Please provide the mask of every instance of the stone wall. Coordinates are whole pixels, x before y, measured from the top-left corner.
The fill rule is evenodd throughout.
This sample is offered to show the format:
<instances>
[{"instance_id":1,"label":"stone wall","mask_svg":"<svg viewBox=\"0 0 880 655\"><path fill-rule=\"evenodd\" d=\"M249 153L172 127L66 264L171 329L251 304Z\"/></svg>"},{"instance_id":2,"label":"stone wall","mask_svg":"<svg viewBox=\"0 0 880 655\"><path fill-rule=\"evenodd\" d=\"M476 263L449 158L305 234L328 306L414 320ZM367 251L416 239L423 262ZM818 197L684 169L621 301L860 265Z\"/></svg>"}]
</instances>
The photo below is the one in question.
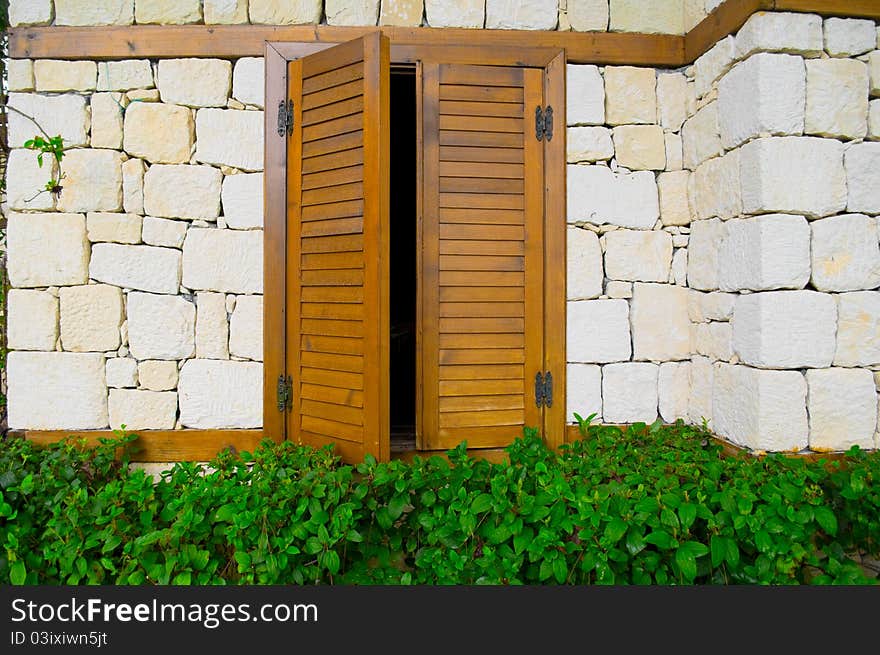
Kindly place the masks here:
<instances>
[{"instance_id":1,"label":"stone wall","mask_svg":"<svg viewBox=\"0 0 880 655\"><path fill-rule=\"evenodd\" d=\"M683 125L684 165L691 172L690 191L692 214L688 267L689 313L693 326L692 390L687 414L692 421L706 419L718 435L756 450L840 450L856 444L864 448L878 447L878 385L880 381L880 251L878 244L880 196L880 99L871 100L880 93L880 34L872 21L821 17L807 14L761 13L753 15L735 37L726 38L697 60L691 71L699 110Z\"/></svg>"},{"instance_id":2,"label":"stone wall","mask_svg":"<svg viewBox=\"0 0 880 655\"><path fill-rule=\"evenodd\" d=\"M20 146L42 128L50 135L61 134L71 148L62 159L61 195L40 191L49 178L58 176L58 167L48 157L42 169L33 150L12 149L8 174L10 310L9 323L9 423L11 428L54 429L130 428L259 428L262 420L262 310L263 60L247 57L233 62L215 59L91 61L12 60L9 69L10 107L20 110L9 115L10 144Z\"/></svg>"},{"instance_id":3,"label":"stone wall","mask_svg":"<svg viewBox=\"0 0 880 655\"><path fill-rule=\"evenodd\" d=\"M594 413L605 422L704 420L724 438L758 450L844 449L853 443L877 448L880 372L880 52L877 28L872 21L829 19L807 14L760 13L685 70L583 65L568 66L568 418ZM8 170L10 308L9 329L10 427L35 429L259 427L261 422L263 60L251 57L234 60L9 61L10 104L73 147L64 158L61 196L38 192L58 170L48 159L41 169L32 150L13 149ZM381 24L682 32L720 3L696 1L423 2L342 3L211 0L172 3L147 0L12 0L13 24L278 23ZM14 112L10 115L10 144L20 146L39 129Z\"/></svg>"},{"instance_id":4,"label":"stone wall","mask_svg":"<svg viewBox=\"0 0 880 655\"><path fill-rule=\"evenodd\" d=\"M374 25L556 30L637 32L683 34L719 4L718 0L323 0L118 0L11 0L10 25L120 25L143 24L268 24L278 25L318 23L354 26Z\"/></svg>"}]
</instances>

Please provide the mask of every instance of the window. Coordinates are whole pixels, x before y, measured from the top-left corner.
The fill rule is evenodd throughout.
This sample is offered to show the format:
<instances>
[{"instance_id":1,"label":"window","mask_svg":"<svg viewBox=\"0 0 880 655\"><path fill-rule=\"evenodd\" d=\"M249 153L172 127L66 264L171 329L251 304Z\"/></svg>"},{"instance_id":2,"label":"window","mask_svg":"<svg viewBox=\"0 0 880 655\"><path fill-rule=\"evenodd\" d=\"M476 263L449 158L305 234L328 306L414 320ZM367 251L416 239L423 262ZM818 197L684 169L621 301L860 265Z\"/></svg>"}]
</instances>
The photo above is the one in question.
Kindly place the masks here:
<instances>
[{"instance_id":1,"label":"window","mask_svg":"<svg viewBox=\"0 0 880 655\"><path fill-rule=\"evenodd\" d=\"M558 54L541 65L524 65L523 54L438 47L392 49L386 37L376 33L300 57L286 64L293 127L286 141L286 187L283 206L279 198L280 174L267 171L268 213L284 212L283 233L267 224L266 338L278 343L276 362L267 362L267 393L271 393L273 374L290 381L289 402L266 398L266 429L283 429L286 438L315 445L333 443L347 461L359 461L367 453L386 460L393 450L446 450L466 439L470 448L491 449L507 446L526 426L540 428L550 444L562 443L564 427L565 234L564 205L564 56ZM546 51L532 55L548 60Z\"/></svg>"}]
</instances>

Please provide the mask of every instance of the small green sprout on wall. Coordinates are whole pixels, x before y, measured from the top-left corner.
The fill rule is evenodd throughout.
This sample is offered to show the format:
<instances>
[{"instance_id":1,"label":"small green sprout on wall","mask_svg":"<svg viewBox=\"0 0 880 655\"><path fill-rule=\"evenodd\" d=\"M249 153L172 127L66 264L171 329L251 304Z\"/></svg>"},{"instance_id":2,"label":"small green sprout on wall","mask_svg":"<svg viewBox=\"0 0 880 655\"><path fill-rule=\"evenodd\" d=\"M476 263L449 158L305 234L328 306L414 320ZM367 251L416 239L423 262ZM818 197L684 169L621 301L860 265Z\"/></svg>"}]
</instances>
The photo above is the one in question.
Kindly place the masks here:
<instances>
[{"instance_id":1,"label":"small green sprout on wall","mask_svg":"<svg viewBox=\"0 0 880 655\"><path fill-rule=\"evenodd\" d=\"M59 163L59 172L58 179L52 178L45 184L45 188L37 194L44 192L48 192L56 196L60 195L62 188L60 181L65 177L61 171L60 166L64 153L63 138L59 135L45 138L41 136L37 135L32 139L25 141L23 148L38 151L37 157L38 165L43 166L44 155L51 155Z\"/></svg>"}]
</instances>

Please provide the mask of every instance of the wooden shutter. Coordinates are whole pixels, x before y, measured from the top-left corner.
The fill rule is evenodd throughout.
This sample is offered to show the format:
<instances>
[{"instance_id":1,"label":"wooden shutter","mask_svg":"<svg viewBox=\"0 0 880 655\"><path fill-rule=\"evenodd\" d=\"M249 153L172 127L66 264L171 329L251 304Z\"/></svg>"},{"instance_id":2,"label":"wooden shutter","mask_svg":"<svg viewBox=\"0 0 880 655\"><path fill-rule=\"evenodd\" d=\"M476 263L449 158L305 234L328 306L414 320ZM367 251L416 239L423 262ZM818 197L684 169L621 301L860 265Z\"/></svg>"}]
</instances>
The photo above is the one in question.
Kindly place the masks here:
<instances>
[{"instance_id":1,"label":"wooden shutter","mask_svg":"<svg viewBox=\"0 0 880 655\"><path fill-rule=\"evenodd\" d=\"M347 462L361 461L367 452L382 460L389 457L388 381L389 355L388 283L389 170L389 44L387 38L375 33L289 63L289 97L293 100L294 126L290 142L288 192L287 372L292 378L292 403L287 432L292 440L317 446L332 443Z\"/></svg>"},{"instance_id":2,"label":"wooden shutter","mask_svg":"<svg viewBox=\"0 0 880 655\"><path fill-rule=\"evenodd\" d=\"M535 405L535 374L543 370L543 276L544 164L543 143L535 137L535 109L543 104L543 70L532 68L424 63L423 68L423 126L424 154L423 239L421 293L421 352L422 410L419 431L422 448L447 449L466 439L470 448L504 447L521 434L523 426L542 427L542 410Z\"/></svg>"}]
</instances>

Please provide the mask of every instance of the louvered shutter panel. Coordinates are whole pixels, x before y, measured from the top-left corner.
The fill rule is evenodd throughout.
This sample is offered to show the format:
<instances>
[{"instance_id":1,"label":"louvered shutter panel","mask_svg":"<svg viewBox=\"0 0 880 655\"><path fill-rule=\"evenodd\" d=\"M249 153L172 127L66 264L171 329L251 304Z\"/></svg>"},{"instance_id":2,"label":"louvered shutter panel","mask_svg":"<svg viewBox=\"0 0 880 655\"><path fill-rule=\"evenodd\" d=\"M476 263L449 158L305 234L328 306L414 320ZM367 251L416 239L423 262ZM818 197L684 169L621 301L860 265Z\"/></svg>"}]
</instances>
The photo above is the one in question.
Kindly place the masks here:
<instances>
[{"instance_id":1,"label":"louvered shutter panel","mask_svg":"<svg viewBox=\"0 0 880 655\"><path fill-rule=\"evenodd\" d=\"M541 427L542 411L535 403L534 377L543 367L543 145L535 135L535 109L543 104L543 71L518 67L423 64L423 128L424 152L423 243L421 379L422 385L421 446L430 449L449 449L465 439L471 448L504 447L522 433L523 426Z\"/></svg>"},{"instance_id":2,"label":"louvered shutter panel","mask_svg":"<svg viewBox=\"0 0 880 655\"><path fill-rule=\"evenodd\" d=\"M332 443L347 462L361 461L367 452L383 460L389 457L388 392L389 340L388 329L389 121L389 45L386 37L375 33L289 63L290 96L294 104L294 126L290 144L288 190L288 281L287 287L288 369L294 389L287 433L293 441L319 446Z\"/></svg>"}]
</instances>

